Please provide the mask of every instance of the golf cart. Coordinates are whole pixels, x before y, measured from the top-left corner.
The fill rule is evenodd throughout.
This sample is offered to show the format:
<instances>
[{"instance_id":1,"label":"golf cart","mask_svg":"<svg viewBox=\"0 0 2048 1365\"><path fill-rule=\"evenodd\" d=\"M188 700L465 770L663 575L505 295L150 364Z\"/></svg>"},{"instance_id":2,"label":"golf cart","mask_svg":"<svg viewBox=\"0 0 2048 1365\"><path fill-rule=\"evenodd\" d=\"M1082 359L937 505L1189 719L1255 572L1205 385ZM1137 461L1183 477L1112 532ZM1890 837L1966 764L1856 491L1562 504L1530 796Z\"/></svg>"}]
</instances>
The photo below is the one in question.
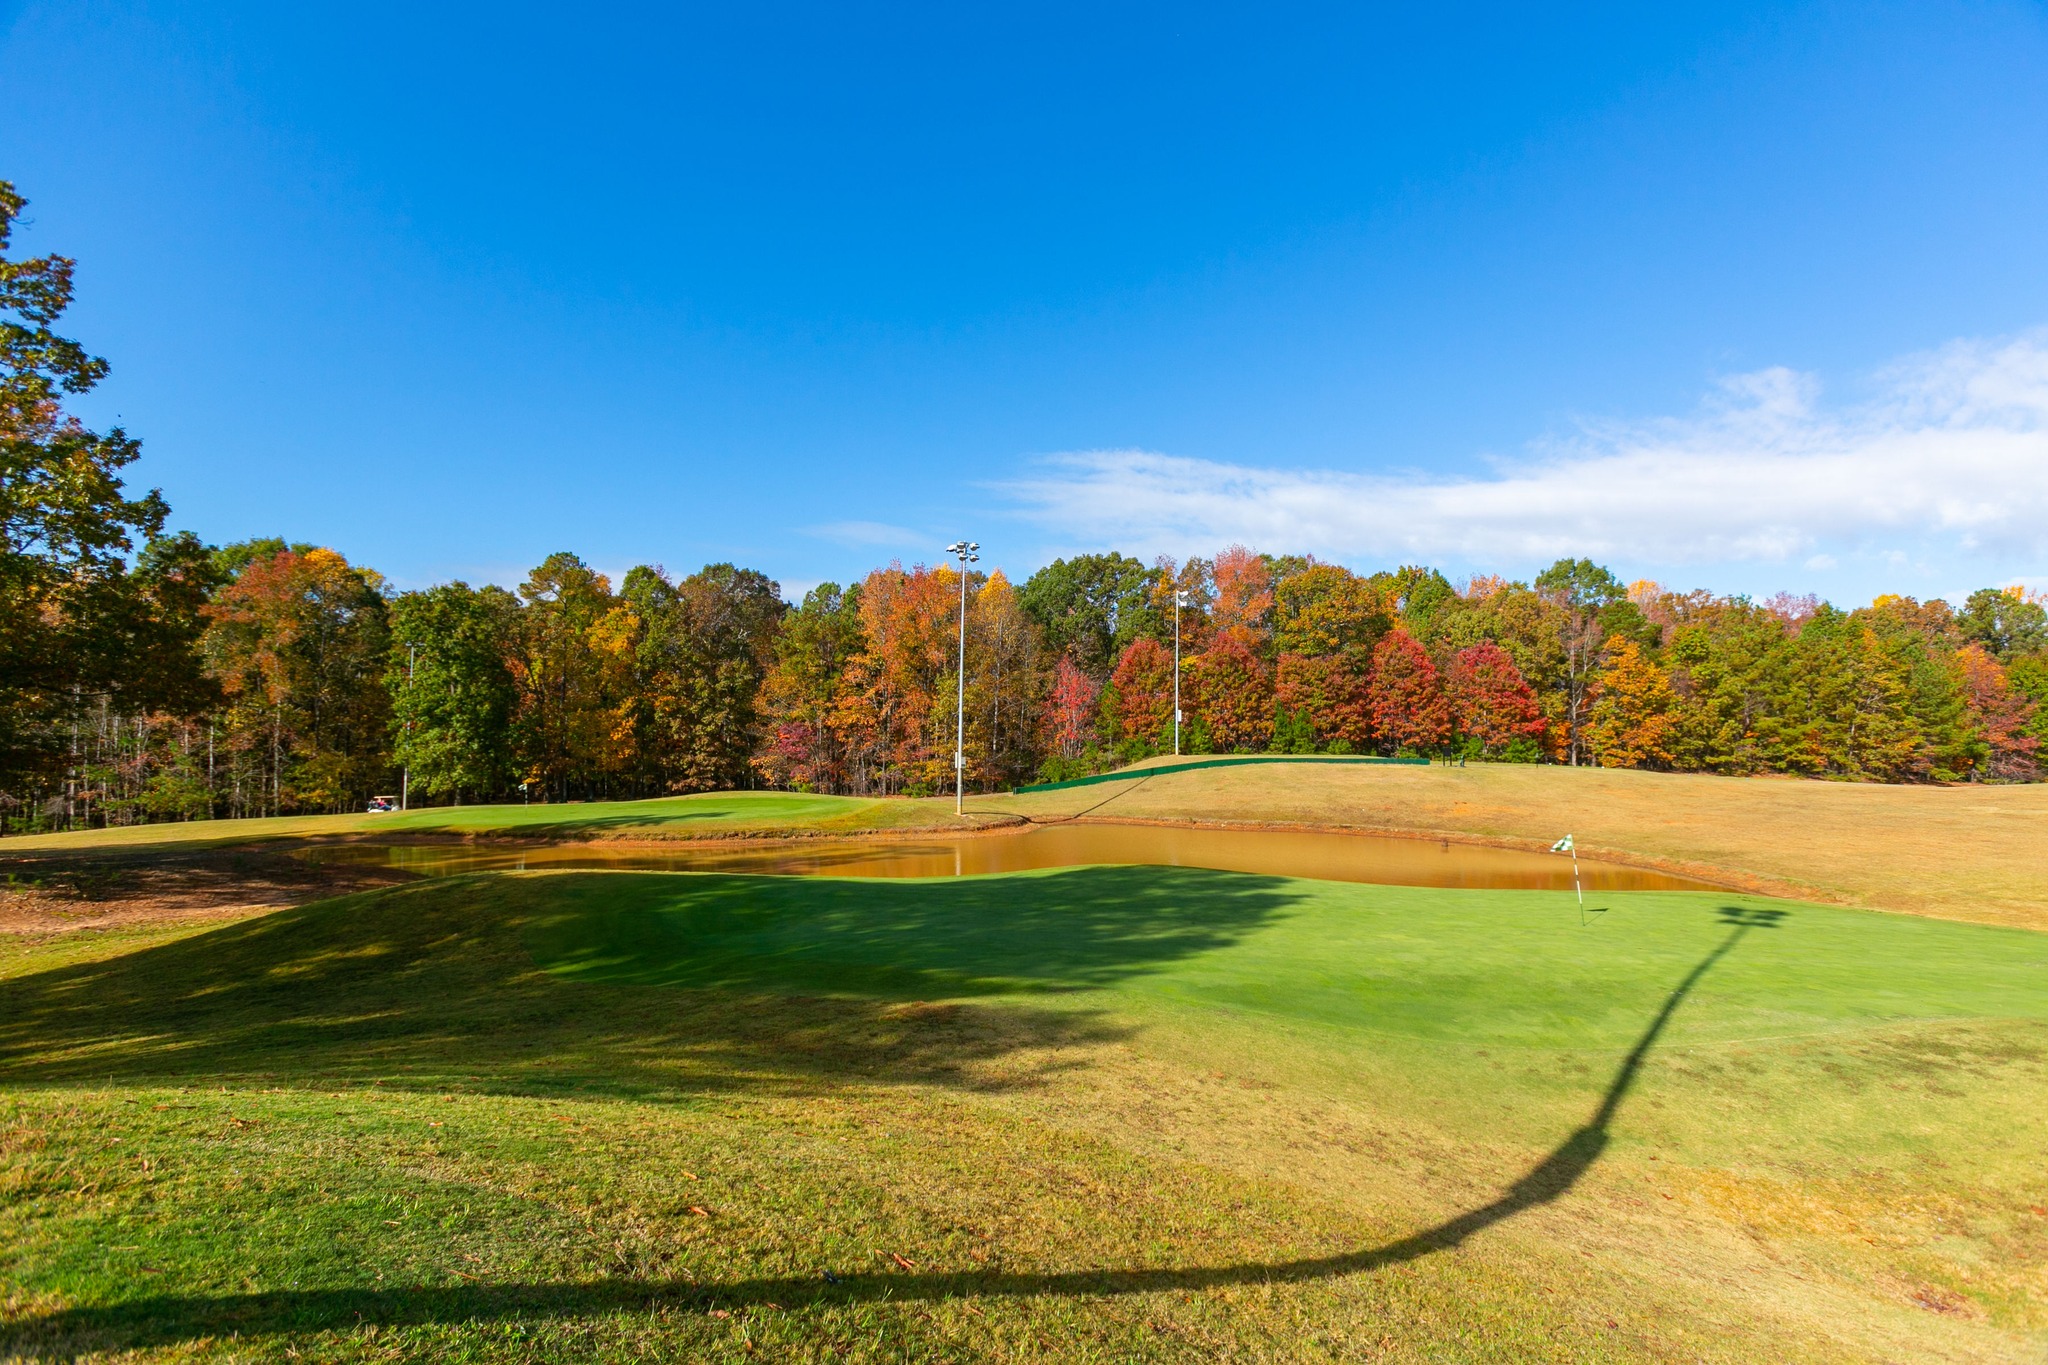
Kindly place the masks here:
<instances>
[{"instance_id":1,"label":"golf cart","mask_svg":"<svg viewBox=\"0 0 2048 1365\"><path fill-rule=\"evenodd\" d=\"M395 795L378 795L371 798L367 806L367 813L392 813L398 811L400 798Z\"/></svg>"}]
</instances>

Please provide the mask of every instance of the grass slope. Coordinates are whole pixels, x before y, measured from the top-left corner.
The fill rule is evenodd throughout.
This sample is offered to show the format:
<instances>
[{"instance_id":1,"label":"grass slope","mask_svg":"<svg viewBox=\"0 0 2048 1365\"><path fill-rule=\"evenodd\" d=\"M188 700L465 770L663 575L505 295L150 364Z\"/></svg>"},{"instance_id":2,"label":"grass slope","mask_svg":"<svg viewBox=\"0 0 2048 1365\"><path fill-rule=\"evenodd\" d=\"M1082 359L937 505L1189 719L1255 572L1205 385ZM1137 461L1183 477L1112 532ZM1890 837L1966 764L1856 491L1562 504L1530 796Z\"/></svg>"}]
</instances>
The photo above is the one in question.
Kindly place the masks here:
<instances>
[{"instance_id":1,"label":"grass slope","mask_svg":"<svg viewBox=\"0 0 2048 1365\"><path fill-rule=\"evenodd\" d=\"M1638 860L1683 871L1754 878L1758 889L1791 890L1800 897L2048 930L2048 784L1933 787L1510 765L1423 768L1275 765L1167 775L1139 782L1053 793L976 798L974 809L1046 819L1086 810L1099 818L1321 825L1482 838L1538 848L1571 831L1587 856Z\"/></svg>"},{"instance_id":2,"label":"grass slope","mask_svg":"<svg viewBox=\"0 0 2048 1365\"><path fill-rule=\"evenodd\" d=\"M857 833L903 828L959 827L949 808L908 801L771 792L728 792L632 801L437 807L383 815L351 814L172 823L10 837L0 843L0 853L146 852L183 846L367 835L451 835L562 839L727 837L771 833Z\"/></svg>"},{"instance_id":3,"label":"grass slope","mask_svg":"<svg viewBox=\"0 0 2048 1365\"><path fill-rule=\"evenodd\" d=\"M470 876L369 893L214 929L107 937L89 961L72 939L12 948L0 993L0 1358L137 1350L158 1358L778 1358L1600 1360L2019 1359L2048 1346L2048 1140L2048 936L1734 896L1607 895L1583 929L1568 896L1352 886L1167 868L1092 868L981 879L891 883L584 872Z\"/></svg>"}]
</instances>

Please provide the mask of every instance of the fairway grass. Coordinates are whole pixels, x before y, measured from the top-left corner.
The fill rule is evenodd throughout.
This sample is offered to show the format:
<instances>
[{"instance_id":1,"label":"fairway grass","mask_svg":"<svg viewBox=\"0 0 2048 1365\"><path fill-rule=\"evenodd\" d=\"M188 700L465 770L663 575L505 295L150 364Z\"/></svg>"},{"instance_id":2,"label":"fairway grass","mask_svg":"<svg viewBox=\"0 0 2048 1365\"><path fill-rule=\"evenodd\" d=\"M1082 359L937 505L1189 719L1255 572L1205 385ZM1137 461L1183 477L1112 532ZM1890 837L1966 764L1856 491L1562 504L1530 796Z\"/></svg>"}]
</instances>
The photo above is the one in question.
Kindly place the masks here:
<instances>
[{"instance_id":1,"label":"fairway grass","mask_svg":"<svg viewBox=\"0 0 2048 1365\"><path fill-rule=\"evenodd\" d=\"M1366 886L1127 866L912 883L601 872L469 875L368 892L209 929L175 926L0 944L0 1357L590 1359L2026 1360L2048 1347L2048 935L1731 894L1637 893L1597 896L1583 922L1570 896Z\"/></svg>"},{"instance_id":2,"label":"fairway grass","mask_svg":"<svg viewBox=\"0 0 2048 1365\"><path fill-rule=\"evenodd\" d=\"M371 836L438 836L600 840L611 838L647 839L867 833L896 829L959 828L950 808L909 801L775 792L728 792L630 801L435 807L401 813L324 815L150 824L48 834L12 836L0 841L0 854L147 852L185 846Z\"/></svg>"}]
</instances>

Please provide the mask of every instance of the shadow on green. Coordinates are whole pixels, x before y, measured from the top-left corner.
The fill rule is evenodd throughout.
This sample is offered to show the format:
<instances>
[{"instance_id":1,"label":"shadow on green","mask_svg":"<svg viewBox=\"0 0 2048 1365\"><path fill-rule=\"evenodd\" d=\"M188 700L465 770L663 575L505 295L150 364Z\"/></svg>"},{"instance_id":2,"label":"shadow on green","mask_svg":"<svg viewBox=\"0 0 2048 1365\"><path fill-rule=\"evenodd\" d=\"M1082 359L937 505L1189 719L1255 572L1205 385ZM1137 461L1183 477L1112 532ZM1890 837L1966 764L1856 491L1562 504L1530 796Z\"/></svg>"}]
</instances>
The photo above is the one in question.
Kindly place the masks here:
<instances>
[{"instance_id":1,"label":"shadow on green","mask_svg":"<svg viewBox=\"0 0 2048 1365\"><path fill-rule=\"evenodd\" d=\"M817 1275L764 1277L719 1283L685 1279L620 1278L579 1282L276 1291L234 1295L162 1295L41 1314L0 1333L0 1347L24 1358L64 1359L82 1342L135 1348L218 1336L465 1323L665 1308L724 1310L770 1305L784 1309L883 1301L933 1301L961 1297L1109 1296L1290 1283L1374 1271L1454 1248L1491 1226L1566 1195L1604 1153L1614 1119L1660 1036L1702 979L1752 931L1774 929L1790 912L1728 905L1719 914L1729 932L1673 987L1627 1053L1590 1118L1494 1200L1399 1240L1324 1257L1213 1266L1078 1270L1052 1274L977 1272L930 1274L820 1271ZM1084 975L1103 966L1068 953L1062 967ZM603 970L631 969L631 954L602 960Z\"/></svg>"},{"instance_id":2,"label":"shadow on green","mask_svg":"<svg viewBox=\"0 0 2048 1365\"><path fill-rule=\"evenodd\" d=\"M827 1086L875 1078L949 1084L1004 1083L971 1073L1006 1054L1108 1038L1117 1030L1090 1010L1033 1007L1030 997L1097 987L1233 942L1283 913L1295 894L1284 880L1179 869L1082 868L1028 876L897 883L589 872L458 877L398 887L274 914L103 962L55 969L0 984L0 1082L247 1080L311 1083L375 1078L429 1089L455 1076L504 1094L596 1091L639 1096Z\"/></svg>"}]
</instances>

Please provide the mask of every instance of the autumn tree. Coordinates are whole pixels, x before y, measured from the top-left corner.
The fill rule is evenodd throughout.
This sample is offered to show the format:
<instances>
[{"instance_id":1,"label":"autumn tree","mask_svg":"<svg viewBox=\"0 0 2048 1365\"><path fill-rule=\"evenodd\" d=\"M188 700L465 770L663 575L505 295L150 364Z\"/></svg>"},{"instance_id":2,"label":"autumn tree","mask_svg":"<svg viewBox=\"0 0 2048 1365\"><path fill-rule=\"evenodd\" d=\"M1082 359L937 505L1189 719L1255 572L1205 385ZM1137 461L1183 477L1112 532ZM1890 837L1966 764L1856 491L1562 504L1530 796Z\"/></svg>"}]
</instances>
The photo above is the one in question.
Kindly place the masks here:
<instances>
[{"instance_id":1,"label":"autumn tree","mask_svg":"<svg viewBox=\"0 0 2048 1365\"><path fill-rule=\"evenodd\" d=\"M869 574L862 585L859 604L864 647L849 666L845 678L847 693L835 712L850 757L854 790L861 792L931 791L951 784L955 718L956 637L960 579L954 568L892 565Z\"/></svg>"},{"instance_id":2,"label":"autumn tree","mask_svg":"<svg viewBox=\"0 0 2048 1365\"><path fill-rule=\"evenodd\" d=\"M610 794L630 765L633 738L629 712L632 620L612 592L610 580L569 552L553 554L531 572L519 590L522 603L510 664L519 699L513 737L521 781L549 799Z\"/></svg>"},{"instance_id":3,"label":"autumn tree","mask_svg":"<svg viewBox=\"0 0 2048 1365\"><path fill-rule=\"evenodd\" d=\"M968 637L969 780L985 786L1005 786L1028 780L1038 769L1042 754L1038 717L1046 684L1042 638L1036 623L1024 609L1020 593L1000 570L994 570L971 597Z\"/></svg>"},{"instance_id":4,"label":"autumn tree","mask_svg":"<svg viewBox=\"0 0 2048 1365\"><path fill-rule=\"evenodd\" d=\"M1372 714L1367 665L1356 651L1315 655L1282 653L1275 669L1275 748L1279 748L1283 733L1296 737L1290 749L1297 751L1324 749L1342 753L1366 752L1372 740Z\"/></svg>"},{"instance_id":5,"label":"autumn tree","mask_svg":"<svg viewBox=\"0 0 2048 1365\"><path fill-rule=\"evenodd\" d=\"M843 590L837 583L817 585L785 618L775 644L774 661L762 685L763 741L754 761L758 770L771 784L803 790L838 793L853 790L843 727L836 713L845 696L844 678L850 663L867 649L859 608L859 584Z\"/></svg>"},{"instance_id":6,"label":"autumn tree","mask_svg":"<svg viewBox=\"0 0 2048 1365\"><path fill-rule=\"evenodd\" d=\"M1402 627L1395 627L1374 648L1369 689L1375 730L1382 747L1398 754L1423 753L1437 749L1449 738L1453 717L1436 668L1424 647Z\"/></svg>"},{"instance_id":7,"label":"autumn tree","mask_svg":"<svg viewBox=\"0 0 2048 1365\"><path fill-rule=\"evenodd\" d=\"M758 572L719 562L674 583L658 567L640 566L627 573L619 597L633 619L628 642L633 680L630 712L634 737L634 765L641 788L667 792L721 790L746 785L761 738L760 691L773 660L775 638L787 609L776 584Z\"/></svg>"},{"instance_id":8,"label":"autumn tree","mask_svg":"<svg viewBox=\"0 0 2048 1365\"><path fill-rule=\"evenodd\" d=\"M2048 608L2028 599L2019 588L1987 589L1971 592L1956 620L1962 639L1980 646L1995 660L2006 663L2017 657L2048 650Z\"/></svg>"},{"instance_id":9,"label":"autumn tree","mask_svg":"<svg viewBox=\"0 0 2048 1365\"><path fill-rule=\"evenodd\" d=\"M1062 654L1056 663L1044 719L1047 748L1052 757L1069 762L1079 760L1095 739L1100 688L1071 657Z\"/></svg>"},{"instance_id":10,"label":"autumn tree","mask_svg":"<svg viewBox=\"0 0 2048 1365\"><path fill-rule=\"evenodd\" d=\"M1369 658L1371 649L1393 624L1389 605L1369 582L1340 566L1312 562L1299 571L1279 579L1274 589L1274 646L1280 653L1314 657L1354 650Z\"/></svg>"},{"instance_id":11,"label":"autumn tree","mask_svg":"<svg viewBox=\"0 0 2048 1365\"><path fill-rule=\"evenodd\" d=\"M1967 714L1981 752L1980 766L1983 776L2006 780L2033 780L2040 775L2039 757L2042 739L2033 731L2037 708L2032 698L2012 686L2006 668L1981 644L1973 643L1958 651L1956 658Z\"/></svg>"},{"instance_id":12,"label":"autumn tree","mask_svg":"<svg viewBox=\"0 0 2048 1365\"><path fill-rule=\"evenodd\" d=\"M1170 649L1175 639L1175 593L1181 594L1186 604L1179 612L1179 635L1183 656L1206 649L1211 633L1210 615L1215 595L1210 562L1197 556L1180 561L1162 555L1155 560L1145 615L1131 638L1148 635Z\"/></svg>"},{"instance_id":13,"label":"autumn tree","mask_svg":"<svg viewBox=\"0 0 2048 1365\"><path fill-rule=\"evenodd\" d=\"M1031 576L1020 589L1020 604L1039 629L1048 650L1071 659L1098 684L1107 678L1123 648L1140 635L1160 636L1161 618L1152 597L1158 575L1137 559L1115 552L1056 560ZM1170 616L1163 626L1170 633Z\"/></svg>"},{"instance_id":14,"label":"autumn tree","mask_svg":"<svg viewBox=\"0 0 2048 1365\"><path fill-rule=\"evenodd\" d=\"M1675 723L1676 700L1666 675L1634 639L1620 638L1610 644L1599 678L1587 733L1588 752L1600 766L1625 768L1664 767L1672 761L1667 741Z\"/></svg>"},{"instance_id":15,"label":"autumn tree","mask_svg":"<svg viewBox=\"0 0 2048 1365\"><path fill-rule=\"evenodd\" d=\"M1568 614L1548 598L1517 582L1491 587L1484 595L1463 597L1461 609L1442 615L1436 649L1451 654L1474 645L1492 643L1504 650L1534 692L1546 725L1540 737L1544 758L1563 760L1566 756L1566 652L1563 641Z\"/></svg>"},{"instance_id":16,"label":"autumn tree","mask_svg":"<svg viewBox=\"0 0 2048 1365\"><path fill-rule=\"evenodd\" d=\"M2032 719L2025 728L2038 742L2036 753L2048 751L2048 651L2018 657L2006 669L2006 681L2013 692L2027 700L2032 705Z\"/></svg>"},{"instance_id":17,"label":"autumn tree","mask_svg":"<svg viewBox=\"0 0 2048 1365\"><path fill-rule=\"evenodd\" d=\"M1231 545L1217 555L1211 571L1214 587L1214 600L1209 613L1211 628L1219 635L1232 634L1252 650L1263 649L1272 634L1274 599L1271 571L1262 556L1240 545Z\"/></svg>"},{"instance_id":18,"label":"autumn tree","mask_svg":"<svg viewBox=\"0 0 2048 1365\"><path fill-rule=\"evenodd\" d=\"M1174 683L1172 652L1149 637L1140 637L1125 649L1114 671L1110 689L1115 699L1115 720L1118 737L1154 754L1171 747L1173 737Z\"/></svg>"},{"instance_id":19,"label":"autumn tree","mask_svg":"<svg viewBox=\"0 0 2048 1365\"><path fill-rule=\"evenodd\" d=\"M1220 630L1207 650L1183 661L1183 695L1185 708L1192 713L1207 744L1219 752L1257 752L1265 750L1273 728L1272 672L1253 650L1242 626Z\"/></svg>"},{"instance_id":20,"label":"autumn tree","mask_svg":"<svg viewBox=\"0 0 2048 1365\"><path fill-rule=\"evenodd\" d=\"M204 608L209 623L201 647L227 702L221 718L222 747L230 757L233 814L344 809L388 786L392 778L390 696L383 685L391 640L381 578L327 548L285 550L250 561Z\"/></svg>"},{"instance_id":21,"label":"autumn tree","mask_svg":"<svg viewBox=\"0 0 2048 1365\"><path fill-rule=\"evenodd\" d=\"M1453 655L1445 679L1455 732L1480 755L1492 757L1510 756L1531 762L1538 752L1536 743L1546 726L1535 694L1506 650L1489 640L1463 649Z\"/></svg>"},{"instance_id":22,"label":"autumn tree","mask_svg":"<svg viewBox=\"0 0 2048 1365\"><path fill-rule=\"evenodd\" d=\"M1465 604L1457 590L1440 571L1424 566L1409 565L1388 573L1375 574L1369 581L1407 632L1428 647L1436 643Z\"/></svg>"},{"instance_id":23,"label":"autumn tree","mask_svg":"<svg viewBox=\"0 0 2048 1365\"><path fill-rule=\"evenodd\" d=\"M1614 628L1639 625L1641 617L1612 573L1586 559L1561 559L1537 576L1533 587L1563 614L1559 636L1562 649L1563 732L1566 761L1575 766L1586 755L1585 730L1597 675L1603 665L1605 642Z\"/></svg>"}]
</instances>

